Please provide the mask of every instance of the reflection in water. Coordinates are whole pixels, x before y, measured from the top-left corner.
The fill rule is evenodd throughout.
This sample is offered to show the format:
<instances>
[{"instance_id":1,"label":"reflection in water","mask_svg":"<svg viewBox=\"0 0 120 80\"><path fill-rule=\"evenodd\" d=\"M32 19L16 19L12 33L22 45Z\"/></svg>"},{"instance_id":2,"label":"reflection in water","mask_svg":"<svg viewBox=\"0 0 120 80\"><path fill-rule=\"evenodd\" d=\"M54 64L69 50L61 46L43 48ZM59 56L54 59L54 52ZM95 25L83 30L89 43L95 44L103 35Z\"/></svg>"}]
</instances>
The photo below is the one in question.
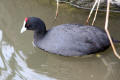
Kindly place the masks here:
<instances>
[{"instance_id":1,"label":"reflection in water","mask_svg":"<svg viewBox=\"0 0 120 80\"><path fill-rule=\"evenodd\" d=\"M3 68L5 67L2 59L0 55L0 68L4 69Z\"/></svg>"},{"instance_id":2,"label":"reflection in water","mask_svg":"<svg viewBox=\"0 0 120 80\"><path fill-rule=\"evenodd\" d=\"M102 61L106 67L107 68L107 72L105 76L104 77L105 80L109 79L110 77L110 80L114 80L115 79L118 80L120 79L116 76L118 75L115 76L115 74L119 74L120 73L115 72L114 66L117 65L119 65L119 63L115 61L114 62L110 61L112 62L106 62L108 61L103 58L101 58ZM119 71L118 70L118 72L119 72ZM113 78L114 78L114 79L113 79Z\"/></svg>"},{"instance_id":3,"label":"reflection in water","mask_svg":"<svg viewBox=\"0 0 120 80\"><path fill-rule=\"evenodd\" d=\"M2 46L1 51L2 49L3 57L4 57L6 62L8 63L9 62L11 57L15 51L14 50L13 46L8 45L5 41L3 43L2 41Z\"/></svg>"},{"instance_id":4,"label":"reflection in water","mask_svg":"<svg viewBox=\"0 0 120 80\"><path fill-rule=\"evenodd\" d=\"M1 45L0 43L2 53L0 55L0 80L56 80L56 79L48 77L48 76L36 73L36 72L33 71L35 70L30 69L27 65L25 61L27 59L25 55L24 55L22 51L18 51L18 54L15 50L14 47L10 45L6 42L2 40L2 32L0 29L0 37Z\"/></svg>"}]
</instances>

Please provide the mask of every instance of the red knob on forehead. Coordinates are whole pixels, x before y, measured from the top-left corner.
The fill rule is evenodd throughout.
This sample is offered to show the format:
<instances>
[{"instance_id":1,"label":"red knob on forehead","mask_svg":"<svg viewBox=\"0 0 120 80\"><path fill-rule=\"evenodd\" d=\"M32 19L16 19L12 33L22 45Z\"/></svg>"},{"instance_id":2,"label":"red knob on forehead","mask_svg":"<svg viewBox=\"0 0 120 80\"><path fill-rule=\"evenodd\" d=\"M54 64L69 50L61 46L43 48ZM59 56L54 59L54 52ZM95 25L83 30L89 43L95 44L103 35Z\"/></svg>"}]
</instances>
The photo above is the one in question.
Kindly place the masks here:
<instances>
[{"instance_id":1,"label":"red knob on forehead","mask_svg":"<svg viewBox=\"0 0 120 80\"><path fill-rule=\"evenodd\" d=\"M28 20L27 16L25 19L25 22L29 21Z\"/></svg>"}]
</instances>

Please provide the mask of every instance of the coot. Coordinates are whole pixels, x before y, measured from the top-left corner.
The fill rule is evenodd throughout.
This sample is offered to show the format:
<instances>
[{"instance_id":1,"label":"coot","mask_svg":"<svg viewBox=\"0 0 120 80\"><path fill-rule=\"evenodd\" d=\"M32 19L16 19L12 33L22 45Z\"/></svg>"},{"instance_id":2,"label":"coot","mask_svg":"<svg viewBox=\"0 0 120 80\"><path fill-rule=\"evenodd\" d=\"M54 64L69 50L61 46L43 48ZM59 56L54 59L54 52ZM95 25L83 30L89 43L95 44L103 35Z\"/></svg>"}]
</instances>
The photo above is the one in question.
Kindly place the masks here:
<instances>
[{"instance_id":1,"label":"coot","mask_svg":"<svg viewBox=\"0 0 120 80\"><path fill-rule=\"evenodd\" d=\"M22 33L27 30L33 30L34 32L34 43L37 47L49 52L52 53L58 54L66 56L79 56L83 55L90 54L98 52L103 51L109 47L110 45L110 43L107 36L105 31L99 28L91 26L85 26L78 24L65 24L59 25L48 30L46 30L46 28L45 24L40 18L34 17L27 17L29 18L25 18L23 26L21 30L21 34Z\"/></svg>"}]
</instances>

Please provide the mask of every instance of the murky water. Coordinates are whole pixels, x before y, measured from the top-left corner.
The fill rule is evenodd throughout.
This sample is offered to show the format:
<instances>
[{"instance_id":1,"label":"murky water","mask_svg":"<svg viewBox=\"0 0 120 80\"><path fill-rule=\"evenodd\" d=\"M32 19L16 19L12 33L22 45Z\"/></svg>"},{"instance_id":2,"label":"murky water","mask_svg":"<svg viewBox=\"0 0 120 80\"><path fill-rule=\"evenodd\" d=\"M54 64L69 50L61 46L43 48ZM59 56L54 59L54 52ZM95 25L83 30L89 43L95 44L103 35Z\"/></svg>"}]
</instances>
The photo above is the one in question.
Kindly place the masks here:
<instances>
[{"instance_id":1,"label":"murky water","mask_svg":"<svg viewBox=\"0 0 120 80\"><path fill-rule=\"evenodd\" d=\"M119 60L114 56L111 48L107 49L105 52L101 52L101 57L99 58L95 56L97 55L92 55L80 57L67 57L51 54L37 48L34 48L32 44L33 37L33 33L32 31L28 31L23 34L20 34L20 30L23 23L24 18L30 16L34 16L39 17L44 20L48 29L56 25L68 23L77 23L84 24L89 12L84 10L80 9L71 8L70 6L63 4L60 7L59 16L58 16L56 21L54 21L55 14L56 4L54 0L0 0L0 80L119 80L120 78L120 60ZM110 19L110 28L109 28L111 33L115 38L120 40L120 28L119 30L120 24L120 15L118 14L111 14ZM96 26L100 26L102 29L104 26L104 22L105 16L103 12L101 12L97 17ZM118 44L115 45L118 51L120 51L120 45Z\"/></svg>"}]
</instances>

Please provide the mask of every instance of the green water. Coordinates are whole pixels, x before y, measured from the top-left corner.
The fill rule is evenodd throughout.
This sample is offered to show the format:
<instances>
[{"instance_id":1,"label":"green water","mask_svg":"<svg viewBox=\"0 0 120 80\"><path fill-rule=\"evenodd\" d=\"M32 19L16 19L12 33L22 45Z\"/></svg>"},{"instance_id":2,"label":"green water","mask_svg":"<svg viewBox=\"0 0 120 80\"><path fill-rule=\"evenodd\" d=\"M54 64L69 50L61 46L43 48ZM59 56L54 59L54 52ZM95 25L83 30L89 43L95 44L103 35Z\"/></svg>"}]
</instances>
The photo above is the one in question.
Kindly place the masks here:
<instances>
[{"instance_id":1,"label":"green water","mask_svg":"<svg viewBox=\"0 0 120 80\"><path fill-rule=\"evenodd\" d=\"M72 7L66 4L61 4L60 7L59 11L59 15L56 20L54 20L56 7L56 2L53 0L0 0L0 80L119 80L120 76L120 60L117 59L113 54L113 52L111 48L110 48L105 51L100 53L102 57L96 57L96 55L92 55L80 57L66 57L58 55L51 54L37 48L34 48L32 44L33 38L33 33L32 31L28 31L23 34L20 34L20 30L22 26L25 17L32 16L40 17L46 24L47 28L48 29L52 27L60 24L71 23L75 23L84 24L87 17L89 13L89 11L81 9L72 8ZM109 28L110 32L115 39L119 39L120 41L120 28L119 30L120 24L120 15L112 13L110 17L110 21ZM104 24L105 14L106 13L100 12L94 25L104 28ZM115 45L118 51L120 51L120 45L118 44Z\"/></svg>"}]
</instances>

